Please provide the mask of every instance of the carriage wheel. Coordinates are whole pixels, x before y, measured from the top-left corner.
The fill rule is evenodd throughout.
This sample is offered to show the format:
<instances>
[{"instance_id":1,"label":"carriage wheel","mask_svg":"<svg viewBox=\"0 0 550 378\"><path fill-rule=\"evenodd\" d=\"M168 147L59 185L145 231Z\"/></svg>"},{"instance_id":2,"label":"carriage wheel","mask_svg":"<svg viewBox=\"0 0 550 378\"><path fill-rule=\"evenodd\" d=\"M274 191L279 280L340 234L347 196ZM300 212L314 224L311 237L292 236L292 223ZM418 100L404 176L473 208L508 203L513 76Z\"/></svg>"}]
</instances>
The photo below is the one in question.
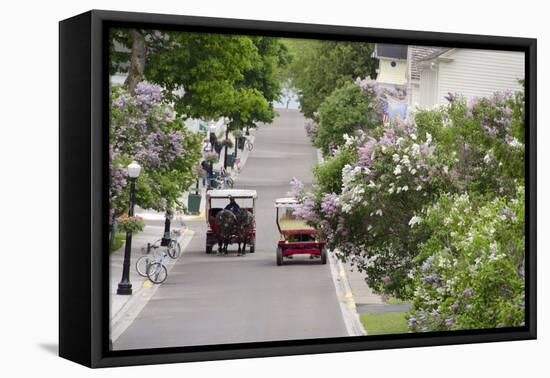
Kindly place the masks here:
<instances>
[{"instance_id":1,"label":"carriage wheel","mask_svg":"<svg viewBox=\"0 0 550 378\"><path fill-rule=\"evenodd\" d=\"M277 248L276 257L276 261L278 266L283 265L283 257L282 248L280 247Z\"/></svg>"},{"instance_id":2,"label":"carriage wheel","mask_svg":"<svg viewBox=\"0 0 550 378\"><path fill-rule=\"evenodd\" d=\"M321 251L321 264L326 264L327 262L327 252L325 248L322 248Z\"/></svg>"},{"instance_id":3,"label":"carriage wheel","mask_svg":"<svg viewBox=\"0 0 550 378\"><path fill-rule=\"evenodd\" d=\"M250 244L249 254L250 253L254 253L255 251L255 244Z\"/></svg>"},{"instance_id":4,"label":"carriage wheel","mask_svg":"<svg viewBox=\"0 0 550 378\"><path fill-rule=\"evenodd\" d=\"M212 252L212 247L213 249L212 245L210 245L206 244L206 252L207 254L211 254Z\"/></svg>"}]
</instances>

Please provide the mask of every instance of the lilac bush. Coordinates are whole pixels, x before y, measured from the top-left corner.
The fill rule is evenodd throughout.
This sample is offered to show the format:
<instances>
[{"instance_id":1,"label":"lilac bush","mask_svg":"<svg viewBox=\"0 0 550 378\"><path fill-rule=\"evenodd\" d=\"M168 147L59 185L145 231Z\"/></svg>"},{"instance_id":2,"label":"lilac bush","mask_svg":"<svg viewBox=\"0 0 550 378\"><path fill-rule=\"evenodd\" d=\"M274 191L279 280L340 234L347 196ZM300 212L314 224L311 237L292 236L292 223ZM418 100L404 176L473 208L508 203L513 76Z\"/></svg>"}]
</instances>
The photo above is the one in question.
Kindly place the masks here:
<instances>
[{"instance_id":1,"label":"lilac bush","mask_svg":"<svg viewBox=\"0 0 550 378\"><path fill-rule=\"evenodd\" d=\"M177 118L172 106L164 102L164 96L160 86L141 81L135 88L135 95L131 95L125 88L117 85L111 86L110 133L110 167L111 175L110 186L111 222L126 211L128 204L127 176L126 167L133 159L142 166L142 172L136 186L136 203L143 207L164 211L170 208L180 208L184 206L179 201L181 194L193 181L192 166L197 163L200 156L200 144L199 137L189 132L181 119Z\"/></svg>"},{"instance_id":2,"label":"lilac bush","mask_svg":"<svg viewBox=\"0 0 550 378\"><path fill-rule=\"evenodd\" d=\"M416 265L408 274L414 278L411 285L414 291L414 307L409 313L409 328L416 332L522 326L525 320L525 300L524 201L524 186L518 186L517 197L512 198L500 197L488 202L479 203L466 194L450 196L445 194L433 205L424 209L418 215L417 233L429 233L429 237L420 247Z\"/></svg>"},{"instance_id":3,"label":"lilac bush","mask_svg":"<svg viewBox=\"0 0 550 378\"><path fill-rule=\"evenodd\" d=\"M379 125L376 129L358 129L352 135L342 134L343 143L314 171L320 183L311 193L303 191L299 195L303 206L299 214L321 231L329 246L341 259L349 261L359 270L365 273L367 284L377 292L405 299L417 299L415 288L418 282L439 291L444 285L443 275L435 271L418 278L416 271L431 256L424 254L424 243L440 230L448 232L446 223L432 223L430 228L423 222L422 211L452 195L465 195L472 200L472 207L481 208L492 201L509 201L517 197L524 181L523 161L524 99L521 93L498 93L488 98L467 100L458 94L448 94L448 105L433 110L417 112L413 120L391 122L388 126ZM442 310L419 304L416 308L418 317L435 320L442 314ZM459 327L465 324L456 314L437 321L439 327ZM359 85L373 97L381 96L377 83L365 81ZM328 180L322 175L328 173L340 176L339 186L335 187L336 180ZM348 158L337 172L335 162L347 153ZM421 310L440 315L430 317ZM372 107L375 117L379 109ZM522 221L521 216L517 214L518 222ZM521 251L516 257L521 261Z\"/></svg>"}]
</instances>

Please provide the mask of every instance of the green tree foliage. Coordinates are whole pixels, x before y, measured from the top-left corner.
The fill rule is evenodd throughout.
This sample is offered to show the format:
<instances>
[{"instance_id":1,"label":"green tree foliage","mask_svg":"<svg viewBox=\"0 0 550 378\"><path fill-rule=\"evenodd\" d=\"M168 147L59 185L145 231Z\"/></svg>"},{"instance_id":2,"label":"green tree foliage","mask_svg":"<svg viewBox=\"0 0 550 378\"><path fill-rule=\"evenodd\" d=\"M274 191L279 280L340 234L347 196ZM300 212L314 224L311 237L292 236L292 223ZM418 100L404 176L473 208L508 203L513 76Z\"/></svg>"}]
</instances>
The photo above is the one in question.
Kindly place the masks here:
<instances>
[{"instance_id":1,"label":"green tree foliage","mask_svg":"<svg viewBox=\"0 0 550 378\"><path fill-rule=\"evenodd\" d=\"M286 39L286 43L293 58L287 73L291 79L293 85L297 90L301 109L306 117L313 118L322 102L336 89L359 77L374 77L377 62L371 57L375 47L372 43L356 42Z\"/></svg>"},{"instance_id":2,"label":"green tree foliage","mask_svg":"<svg viewBox=\"0 0 550 378\"><path fill-rule=\"evenodd\" d=\"M245 72L252 70L261 60L256 47L251 39L247 37L228 35L200 33L172 32L166 34L166 38L171 42L169 49L152 52L148 57L145 72L147 79L158 84L167 89L167 99L175 102L175 108L178 113L188 117L198 118L203 117L216 118L238 114L242 120L248 121L251 111L258 108L268 108L268 103L257 88L243 85Z\"/></svg>"},{"instance_id":3,"label":"green tree foliage","mask_svg":"<svg viewBox=\"0 0 550 378\"><path fill-rule=\"evenodd\" d=\"M256 122L262 122L267 123L272 122L275 115L273 107L273 102L279 99L281 91L281 72L288 64L290 58L287 47L280 40L276 38L257 36L250 37L257 50L259 58L255 62L252 67L244 72L244 77L242 81L237 82L237 87L241 88L253 88L259 91L269 106L261 106L251 107L248 117L248 121L243 121L241 114L233 114L231 119L238 119L243 126L254 127Z\"/></svg>"},{"instance_id":4,"label":"green tree foliage","mask_svg":"<svg viewBox=\"0 0 550 378\"><path fill-rule=\"evenodd\" d=\"M373 99L368 92L364 92L355 82L349 82L332 92L319 106L319 127L314 142L315 146L321 149L324 155L328 155L331 149L341 145L344 141L344 134L352 135L357 129L372 129L379 125L381 120L376 117L372 117L371 107Z\"/></svg>"},{"instance_id":5,"label":"green tree foliage","mask_svg":"<svg viewBox=\"0 0 550 378\"><path fill-rule=\"evenodd\" d=\"M280 70L289 59L286 47L277 38L185 32L163 32L151 30L116 29L112 31L111 59L110 72L129 72L128 81L132 81L133 73L139 80L145 78L149 81L160 85L166 89L165 95L167 100L174 102L175 109L182 117L205 118L227 117L238 127L251 124L256 121L271 122L275 114L272 108L273 101L278 99L280 91ZM135 42L142 40L144 45Z\"/></svg>"}]
</instances>

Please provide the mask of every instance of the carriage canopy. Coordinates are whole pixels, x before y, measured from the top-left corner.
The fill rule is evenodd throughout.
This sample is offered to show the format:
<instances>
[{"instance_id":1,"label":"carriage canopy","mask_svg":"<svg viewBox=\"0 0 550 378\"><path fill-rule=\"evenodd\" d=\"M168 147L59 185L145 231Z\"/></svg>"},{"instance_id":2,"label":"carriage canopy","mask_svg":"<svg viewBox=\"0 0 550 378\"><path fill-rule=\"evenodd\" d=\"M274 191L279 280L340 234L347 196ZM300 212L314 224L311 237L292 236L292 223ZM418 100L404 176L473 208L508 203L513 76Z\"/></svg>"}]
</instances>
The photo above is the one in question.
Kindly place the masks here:
<instances>
[{"instance_id":1,"label":"carriage canopy","mask_svg":"<svg viewBox=\"0 0 550 378\"><path fill-rule=\"evenodd\" d=\"M280 198L276 199L275 203L275 207L278 208L285 208L289 207L292 208L297 206L298 202L295 198L291 197L286 197L284 198Z\"/></svg>"},{"instance_id":2,"label":"carriage canopy","mask_svg":"<svg viewBox=\"0 0 550 378\"><path fill-rule=\"evenodd\" d=\"M307 224L306 221L295 216L292 209L299 205L298 201L293 197L277 198L275 202L276 212L276 220L280 233L284 235L297 234L314 234L318 231L313 227Z\"/></svg>"},{"instance_id":3,"label":"carriage canopy","mask_svg":"<svg viewBox=\"0 0 550 378\"><path fill-rule=\"evenodd\" d=\"M229 196L236 198L250 198L257 199L257 194L256 190L234 189L221 189L219 190L209 190L206 194L207 198L229 198Z\"/></svg>"}]
</instances>

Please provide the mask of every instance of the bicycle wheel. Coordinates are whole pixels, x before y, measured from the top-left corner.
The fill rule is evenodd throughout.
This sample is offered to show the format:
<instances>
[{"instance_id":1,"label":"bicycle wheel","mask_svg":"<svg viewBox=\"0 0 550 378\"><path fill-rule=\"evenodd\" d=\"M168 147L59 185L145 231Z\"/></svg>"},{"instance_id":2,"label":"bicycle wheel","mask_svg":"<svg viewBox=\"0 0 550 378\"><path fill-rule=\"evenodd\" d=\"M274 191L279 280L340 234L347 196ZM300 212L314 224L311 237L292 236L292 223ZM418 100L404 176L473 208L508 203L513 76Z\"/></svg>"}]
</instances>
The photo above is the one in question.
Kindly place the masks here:
<instances>
[{"instance_id":1,"label":"bicycle wheel","mask_svg":"<svg viewBox=\"0 0 550 378\"><path fill-rule=\"evenodd\" d=\"M167 250L169 256L173 259L175 259L179 257L181 253L181 246L176 240L172 239L169 244Z\"/></svg>"},{"instance_id":2,"label":"bicycle wheel","mask_svg":"<svg viewBox=\"0 0 550 378\"><path fill-rule=\"evenodd\" d=\"M141 257L136 261L136 270L139 275L143 277L147 277L147 271L150 266L155 260L154 256L150 255L145 255Z\"/></svg>"},{"instance_id":3,"label":"bicycle wheel","mask_svg":"<svg viewBox=\"0 0 550 378\"><path fill-rule=\"evenodd\" d=\"M166 267L162 264L157 262L152 264L149 267L147 276L150 281L156 284L160 284L164 282L166 280L168 273Z\"/></svg>"},{"instance_id":4,"label":"bicycle wheel","mask_svg":"<svg viewBox=\"0 0 550 378\"><path fill-rule=\"evenodd\" d=\"M233 188L234 187L234 183L233 179L229 177L226 182L226 183L229 188Z\"/></svg>"}]
</instances>

